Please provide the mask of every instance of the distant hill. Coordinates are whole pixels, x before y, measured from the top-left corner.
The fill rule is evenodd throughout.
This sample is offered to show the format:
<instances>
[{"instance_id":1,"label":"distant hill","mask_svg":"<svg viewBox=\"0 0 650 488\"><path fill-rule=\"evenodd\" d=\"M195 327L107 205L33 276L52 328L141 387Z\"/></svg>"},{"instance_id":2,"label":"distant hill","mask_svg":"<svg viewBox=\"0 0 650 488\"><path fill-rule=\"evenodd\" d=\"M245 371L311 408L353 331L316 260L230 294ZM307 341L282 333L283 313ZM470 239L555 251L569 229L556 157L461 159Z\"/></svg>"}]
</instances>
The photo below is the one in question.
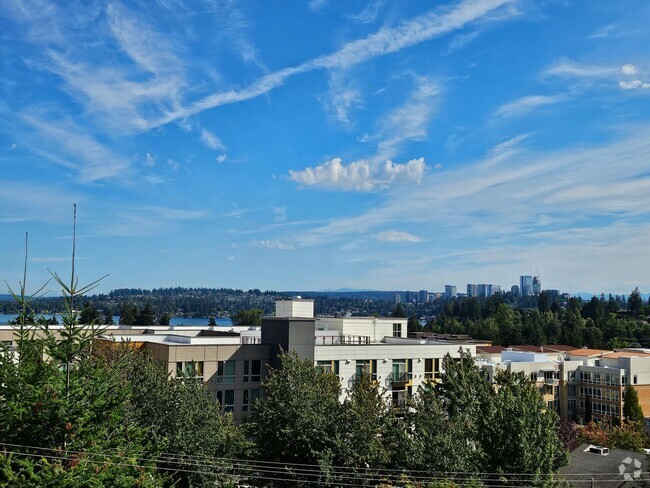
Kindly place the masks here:
<instances>
[{"instance_id":1,"label":"distant hill","mask_svg":"<svg viewBox=\"0 0 650 488\"><path fill-rule=\"evenodd\" d=\"M329 298L349 298L360 299L383 300L393 300L396 293L402 293L404 292L392 291L362 290L343 289L332 291L328 290L314 291L297 290L293 291L284 291L279 293L284 295L295 296L299 295L304 298L322 297L325 296Z\"/></svg>"}]
</instances>

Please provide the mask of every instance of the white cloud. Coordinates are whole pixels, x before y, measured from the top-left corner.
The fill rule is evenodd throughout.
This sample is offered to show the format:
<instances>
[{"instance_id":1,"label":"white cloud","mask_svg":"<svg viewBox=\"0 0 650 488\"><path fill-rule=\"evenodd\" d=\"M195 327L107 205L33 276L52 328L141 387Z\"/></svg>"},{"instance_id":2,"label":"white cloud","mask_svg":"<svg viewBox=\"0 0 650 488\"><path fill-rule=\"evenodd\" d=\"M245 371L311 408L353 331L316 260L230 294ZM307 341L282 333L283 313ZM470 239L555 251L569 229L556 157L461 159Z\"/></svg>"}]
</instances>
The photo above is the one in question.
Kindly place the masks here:
<instances>
[{"instance_id":1,"label":"white cloud","mask_svg":"<svg viewBox=\"0 0 650 488\"><path fill-rule=\"evenodd\" d=\"M496 116L504 118L522 115L532 111L539 107L551 105L564 101L567 98L563 95L557 95L549 96L535 95L522 97L507 103L498 108L495 113Z\"/></svg>"},{"instance_id":2,"label":"white cloud","mask_svg":"<svg viewBox=\"0 0 650 488\"><path fill-rule=\"evenodd\" d=\"M434 169L439 170L443 168L443 165L439 163L438 163L434 165Z\"/></svg>"},{"instance_id":3,"label":"white cloud","mask_svg":"<svg viewBox=\"0 0 650 488\"><path fill-rule=\"evenodd\" d=\"M276 240L263 240L258 243L259 248L271 249L286 250L293 250L293 245L280 241Z\"/></svg>"},{"instance_id":4,"label":"white cloud","mask_svg":"<svg viewBox=\"0 0 650 488\"><path fill-rule=\"evenodd\" d=\"M645 82L638 80L627 81L623 81L619 82L619 87L625 90L647 89L650 88L650 83Z\"/></svg>"},{"instance_id":5,"label":"white cloud","mask_svg":"<svg viewBox=\"0 0 650 488\"><path fill-rule=\"evenodd\" d=\"M313 168L309 167L303 170L290 170L289 178L300 185L306 187L317 187L336 190L368 192L385 189L394 184L401 183L420 183L426 171L426 165L423 158L418 158L402 164L389 161L376 170L366 161L362 160L353 162L346 166L342 164L340 158L335 158Z\"/></svg>"},{"instance_id":6,"label":"white cloud","mask_svg":"<svg viewBox=\"0 0 650 488\"><path fill-rule=\"evenodd\" d=\"M367 140L379 140L377 147L377 154L371 158L373 163L378 163L395 157L398 153L402 144L406 141L420 141L425 139L427 135L427 127L436 107L435 100L439 93L436 83L429 78L413 75L416 85L403 105L396 108L388 114L381 117L380 127L376 135L367 137Z\"/></svg>"},{"instance_id":7,"label":"white cloud","mask_svg":"<svg viewBox=\"0 0 650 488\"><path fill-rule=\"evenodd\" d=\"M175 161L173 159L169 158L168 160L167 158L167 164L173 171L177 171L179 168L179 164Z\"/></svg>"},{"instance_id":8,"label":"white cloud","mask_svg":"<svg viewBox=\"0 0 650 488\"><path fill-rule=\"evenodd\" d=\"M308 7L312 12L317 13L321 11L327 4L327 0L310 0L308 4Z\"/></svg>"},{"instance_id":9,"label":"white cloud","mask_svg":"<svg viewBox=\"0 0 650 488\"><path fill-rule=\"evenodd\" d=\"M637 74L638 72L637 68L634 65L630 64L626 64L621 67L621 72L625 75L632 76Z\"/></svg>"},{"instance_id":10,"label":"white cloud","mask_svg":"<svg viewBox=\"0 0 650 488\"><path fill-rule=\"evenodd\" d=\"M379 12L383 7L386 1L387 0L371 0L362 11L356 14L351 14L347 15L348 18L356 22L367 24L374 22L377 19Z\"/></svg>"},{"instance_id":11,"label":"white cloud","mask_svg":"<svg viewBox=\"0 0 650 488\"><path fill-rule=\"evenodd\" d=\"M396 27L385 27L364 38L349 42L334 53L317 57L294 67L285 68L266 75L247 87L240 90L230 90L214 93L187 106L170 111L164 116L147 124L149 128L166 124L172 121L185 118L208 109L257 97L283 84L286 79L296 75L319 69L336 69L347 68L367 61L376 57L395 52L459 29L511 3L513 0L463 0L452 8L441 12L437 10L403 22ZM509 13L505 18L515 15Z\"/></svg>"},{"instance_id":12,"label":"white cloud","mask_svg":"<svg viewBox=\"0 0 650 488\"><path fill-rule=\"evenodd\" d=\"M146 153L144 165L148 167L151 167L155 165L155 157L149 153Z\"/></svg>"},{"instance_id":13,"label":"white cloud","mask_svg":"<svg viewBox=\"0 0 650 488\"><path fill-rule=\"evenodd\" d=\"M215 150L222 150L226 148L221 142L219 138L207 130L206 129L202 129L200 137L201 142L202 142L208 147Z\"/></svg>"},{"instance_id":14,"label":"white cloud","mask_svg":"<svg viewBox=\"0 0 650 488\"><path fill-rule=\"evenodd\" d=\"M18 147L17 144L13 143L14 144L11 144L10 148L11 150L15 150Z\"/></svg>"},{"instance_id":15,"label":"white cloud","mask_svg":"<svg viewBox=\"0 0 650 488\"><path fill-rule=\"evenodd\" d=\"M376 240L384 242L391 242L395 243L400 242L414 243L421 242L422 238L410 233L404 231L390 230L374 233L372 237Z\"/></svg>"},{"instance_id":16,"label":"white cloud","mask_svg":"<svg viewBox=\"0 0 650 488\"><path fill-rule=\"evenodd\" d=\"M219 155L216 158L216 162L220 164L224 163L227 159L227 154L224 153Z\"/></svg>"},{"instance_id":17,"label":"white cloud","mask_svg":"<svg viewBox=\"0 0 650 488\"><path fill-rule=\"evenodd\" d=\"M608 77L617 73L618 69L617 67L597 65L583 65L570 60L562 60L546 70L545 75L559 76L580 77L590 78L595 77Z\"/></svg>"},{"instance_id":18,"label":"white cloud","mask_svg":"<svg viewBox=\"0 0 650 488\"><path fill-rule=\"evenodd\" d=\"M101 180L116 180L120 179L124 182L131 171L131 163L124 157L115 153L96 139L87 134L82 127L69 120L56 120L47 118L46 114L24 113L17 115L24 123L38 131L38 135L27 135L32 151L48 159L53 162L76 172L83 183L90 183Z\"/></svg>"},{"instance_id":19,"label":"white cloud","mask_svg":"<svg viewBox=\"0 0 650 488\"><path fill-rule=\"evenodd\" d=\"M65 256L67 257L31 257L30 260L36 263L46 263L63 262L67 262L71 261L71 257L69 256ZM84 259L84 258L76 256L75 255L75 259Z\"/></svg>"},{"instance_id":20,"label":"white cloud","mask_svg":"<svg viewBox=\"0 0 650 488\"><path fill-rule=\"evenodd\" d=\"M346 77L344 73L340 70L335 70L330 73L328 84L328 92L323 100L325 108L329 115L346 126L351 126L350 112L361 105L361 96L360 92L352 80Z\"/></svg>"}]
</instances>

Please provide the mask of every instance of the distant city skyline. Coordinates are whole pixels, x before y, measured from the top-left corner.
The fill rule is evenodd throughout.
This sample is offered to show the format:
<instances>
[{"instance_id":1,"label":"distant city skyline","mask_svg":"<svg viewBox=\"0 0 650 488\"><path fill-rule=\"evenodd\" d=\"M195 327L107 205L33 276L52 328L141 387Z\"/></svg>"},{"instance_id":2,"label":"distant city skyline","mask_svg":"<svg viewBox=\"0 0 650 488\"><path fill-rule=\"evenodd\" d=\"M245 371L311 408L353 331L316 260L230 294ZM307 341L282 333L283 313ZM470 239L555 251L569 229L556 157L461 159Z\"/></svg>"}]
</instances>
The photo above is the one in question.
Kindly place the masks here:
<instances>
[{"instance_id":1,"label":"distant city skyline","mask_svg":"<svg viewBox=\"0 0 650 488\"><path fill-rule=\"evenodd\" d=\"M69 266L73 202L78 204L77 272L84 283L109 273L96 291L177 286L320 290L346 287L385 290L439 290L452 283L462 293L468 283L493 283L508 291L522 274L541 275L544 288L579 292L629 294L635 287L650 292L650 53L650 3L510 0L468 0L412 2L310 0L278 6L270 2L165 2L36 3L11 0L0 5L2 69L0 79L0 277L15 286L21 279L25 231L30 233L28 288L34 290L49 278L48 268L65 275Z\"/></svg>"}]
</instances>

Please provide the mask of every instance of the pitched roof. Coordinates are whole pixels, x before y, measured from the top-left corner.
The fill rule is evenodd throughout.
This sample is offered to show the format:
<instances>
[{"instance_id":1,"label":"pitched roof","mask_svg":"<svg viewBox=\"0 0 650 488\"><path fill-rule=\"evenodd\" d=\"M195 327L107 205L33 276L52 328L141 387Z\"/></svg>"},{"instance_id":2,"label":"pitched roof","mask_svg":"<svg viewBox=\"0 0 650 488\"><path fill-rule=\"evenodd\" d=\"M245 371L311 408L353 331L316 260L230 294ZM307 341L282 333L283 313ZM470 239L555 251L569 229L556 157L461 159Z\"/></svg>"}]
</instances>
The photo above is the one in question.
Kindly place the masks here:
<instances>
[{"instance_id":1,"label":"pitched roof","mask_svg":"<svg viewBox=\"0 0 650 488\"><path fill-rule=\"evenodd\" d=\"M550 345L545 345L542 347L546 350L548 350L556 352L565 352L572 351L576 349L574 346L565 345L561 344L554 344Z\"/></svg>"},{"instance_id":2,"label":"pitched roof","mask_svg":"<svg viewBox=\"0 0 650 488\"><path fill-rule=\"evenodd\" d=\"M646 455L638 452L615 449L610 449L608 454L602 455L597 453L589 452L590 444L582 444L570 453L570 464L562 468L560 472L568 482L577 486L589 486L589 482L593 479L596 487L618 487L623 486L627 487L640 486L643 481L647 482L648 478L647 468L648 462Z\"/></svg>"},{"instance_id":3,"label":"pitched roof","mask_svg":"<svg viewBox=\"0 0 650 488\"><path fill-rule=\"evenodd\" d=\"M500 353L506 350L506 348L502 346L476 346L476 348L477 352L491 354L495 354Z\"/></svg>"},{"instance_id":4,"label":"pitched roof","mask_svg":"<svg viewBox=\"0 0 650 488\"><path fill-rule=\"evenodd\" d=\"M615 359L621 357L646 357L650 356L650 354L641 352L625 351L619 351L612 353L606 354L602 357L606 358Z\"/></svg>"},{"instance_id":5,"label":"pitched roof","mask_svg":"<svg viewBox=\"0 0 650 488\"><path fill-rule=\"evenodd\" d=\"M614 353L610 350L590 349L584 348L582 349L577 349L567 352L573 356L583 356L587 357L592 356L600 356L605 354Z\"/></svg>"}]
</instances>

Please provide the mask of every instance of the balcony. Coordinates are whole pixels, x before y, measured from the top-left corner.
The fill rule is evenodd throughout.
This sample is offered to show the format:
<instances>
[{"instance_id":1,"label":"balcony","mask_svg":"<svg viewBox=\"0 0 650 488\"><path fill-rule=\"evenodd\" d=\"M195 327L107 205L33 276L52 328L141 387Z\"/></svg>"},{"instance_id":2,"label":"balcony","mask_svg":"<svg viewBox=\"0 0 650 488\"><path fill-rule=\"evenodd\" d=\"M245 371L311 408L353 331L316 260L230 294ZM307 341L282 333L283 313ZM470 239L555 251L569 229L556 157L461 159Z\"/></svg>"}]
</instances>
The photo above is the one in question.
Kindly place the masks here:
<instances>
[{"instance_id":1,"label":"balcony","mask_svg":"<svg viewBox=\"0 0 650 488\"><path fill-rule=\"evenodd\" d=\"M351 389L354 385L355 384L361 381L364 376L369 377L370 381L373 383L377 383L378 381L378 377L377 373L372 373L370 374L366 373L364 374L355 374L351 376L348 382L348 388Z\"/></svg>"},{"instance_id":2,"label":"balcony","mask_svg":"<svg viewBox=\"0 0 650 488\"><path fill-rule=\"evenodd\" d=\"M398 384L405 384L409 382L412 378L412 373L408 372L401 372L397 373L393 372L388 375L387 381L389 385Z\"/></svg>"},{"instance_id":3,"label":"balcony","mask_svg":"<svg viewBox=\"0 0 650 488\"><path fill-rule=\"evenodd\" d=\"M547 385L551 386L555 386L559 384L559 380L556 378L545 378L544 380L544 384Z\"/></svg>"}]
</instances>

